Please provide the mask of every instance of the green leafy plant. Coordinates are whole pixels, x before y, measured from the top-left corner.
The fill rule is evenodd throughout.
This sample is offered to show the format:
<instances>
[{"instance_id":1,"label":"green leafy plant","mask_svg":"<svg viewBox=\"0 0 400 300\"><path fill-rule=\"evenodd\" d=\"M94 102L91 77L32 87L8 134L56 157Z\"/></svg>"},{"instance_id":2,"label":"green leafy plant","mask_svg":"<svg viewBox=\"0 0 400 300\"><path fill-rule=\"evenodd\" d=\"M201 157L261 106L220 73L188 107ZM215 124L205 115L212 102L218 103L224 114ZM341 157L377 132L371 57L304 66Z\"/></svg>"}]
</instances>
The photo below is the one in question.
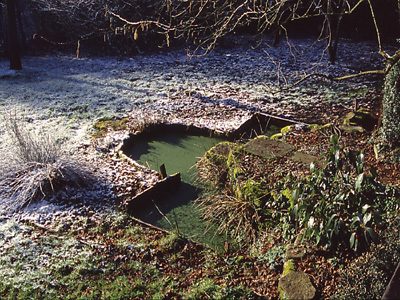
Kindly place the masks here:
<instances>
[{"instance_id":1,"label":"green leafy plant","mask_svg":"<svg viewBox=\"0 0 400 300\"><path fill-rule=\"evenodd\" d=\"M373 242L379 242L379 237L375 229L380 226L387 211L393 211L398 205L396 198L399 194L398 189L387 187L378 182L376 172L372 169L367 172L364 168L364 157L362 153L339 148L337 136L332 136L331 141L333 145L327 156L326 165L324 169L318 169L311 165L311 175L299 181L289 178L288 185L292 185L290 195L283 193L283 197L287 198L290 203L288 220L299 230L304 228L308 238L315 238L316 243L331 249L336 249L340 246L348 247L357 252L367 247Z\"/></svg>"}]
</instances>

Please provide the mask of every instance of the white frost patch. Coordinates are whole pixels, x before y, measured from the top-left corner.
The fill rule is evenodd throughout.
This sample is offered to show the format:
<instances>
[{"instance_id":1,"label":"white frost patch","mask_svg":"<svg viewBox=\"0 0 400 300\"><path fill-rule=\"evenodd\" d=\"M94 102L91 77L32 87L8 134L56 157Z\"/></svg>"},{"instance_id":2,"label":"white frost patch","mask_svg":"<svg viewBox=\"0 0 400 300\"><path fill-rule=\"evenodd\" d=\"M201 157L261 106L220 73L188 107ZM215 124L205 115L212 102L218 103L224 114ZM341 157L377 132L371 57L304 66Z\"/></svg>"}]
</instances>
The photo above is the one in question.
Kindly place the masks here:
<instances>
[{"instance_id":1,"label":"white frost patch","mask_svg":"<svg viewBox=\"0 0 400 300\"><path fill-rule=\"evenodd\" d=\"M28 227L17 224L14 220L10 219L0 223L0 234L2 237L0 240L0 276L4 285L9 285L15 288L25 288L28 286L35 288L35 285L40 286L44 286L56 283L49 281L53 279L48 275L58 271L61 268L67 266L72 268L77 265L77 261L81 265L86 262L90 264L88 259L91 255L91 251L88 247L78 243L74 239L65 237L39 236L32 235L31 231Z\"/></svg>"}]
</instances>

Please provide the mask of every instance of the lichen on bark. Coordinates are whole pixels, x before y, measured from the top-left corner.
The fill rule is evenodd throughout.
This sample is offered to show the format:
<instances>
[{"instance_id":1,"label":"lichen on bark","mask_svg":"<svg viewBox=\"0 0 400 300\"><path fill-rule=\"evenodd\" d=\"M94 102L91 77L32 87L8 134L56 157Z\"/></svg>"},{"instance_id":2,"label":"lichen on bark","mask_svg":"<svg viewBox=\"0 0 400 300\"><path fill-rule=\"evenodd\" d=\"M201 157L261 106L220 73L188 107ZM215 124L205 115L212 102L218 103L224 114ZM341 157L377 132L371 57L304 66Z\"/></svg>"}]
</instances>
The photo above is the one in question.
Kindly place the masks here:
<instances>
[{"instance_id":1,"label":"lichen on bark","mask_svg":"<svg viewBox=\"0 0 400 300\"><path fill-rule=\"evenodd\" d=\"M383 141L394 146L400 146L400 62L397 62L390 70L386 76L384 86L384 94L382 106L382 125L381 130Z\"/></svg>"}]
</instances>

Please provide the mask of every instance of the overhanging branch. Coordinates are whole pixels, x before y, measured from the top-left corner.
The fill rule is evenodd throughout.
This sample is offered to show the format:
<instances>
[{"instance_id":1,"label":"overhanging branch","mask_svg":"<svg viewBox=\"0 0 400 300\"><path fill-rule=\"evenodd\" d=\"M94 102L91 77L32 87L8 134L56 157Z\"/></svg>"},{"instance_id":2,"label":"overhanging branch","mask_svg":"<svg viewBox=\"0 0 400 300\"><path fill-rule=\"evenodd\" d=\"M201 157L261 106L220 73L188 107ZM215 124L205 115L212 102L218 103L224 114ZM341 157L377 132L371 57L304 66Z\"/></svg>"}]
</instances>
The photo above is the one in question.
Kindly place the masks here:
<instances>
[{"instance_id":1,"label":"overhanging branch","mask_svg":"<svg viewBox=\"0 0 400 300\"><path fill-rule=\"evenodd\" d=\"M312 77L321 77L327 79L331 81L337 82L363 76L370 75L386 75L389 70L388 66L387 68L383 69L375 70L362 71L358 73L354 74L351 74L339 77L336 77L322 73L314 73L308 74L290 86L285 89L288 89L298 85L299 84Z\"/></svg>"},{"instance_id":2,"label":"overhanging branch","mask_svg":"<svg viewBox=\"0 0 400 300\"><path fill-rule=\"evenodd\" d=\"M145 26L154 25L166 31L167 32L173 30L173 28L171 28L171 26L162 23L157 20L158 21L149 20L135 21L137 22L130 21L117 14L106 8L106 13L107 13L120 20L128 25L135 26Z\"/></svg>"}]
</instances>

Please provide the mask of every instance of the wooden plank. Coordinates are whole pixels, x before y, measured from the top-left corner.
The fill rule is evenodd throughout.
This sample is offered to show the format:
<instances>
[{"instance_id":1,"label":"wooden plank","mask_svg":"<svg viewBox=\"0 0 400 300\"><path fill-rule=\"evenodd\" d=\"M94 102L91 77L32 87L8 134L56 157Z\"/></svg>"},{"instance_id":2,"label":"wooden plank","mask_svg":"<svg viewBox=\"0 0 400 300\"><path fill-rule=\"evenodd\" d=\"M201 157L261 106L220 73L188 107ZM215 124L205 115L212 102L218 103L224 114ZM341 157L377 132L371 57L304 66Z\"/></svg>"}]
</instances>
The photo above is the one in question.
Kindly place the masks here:
<instances>
[{"instance_id":1,"label":"wooden plank","mask_svg":"<svg viewBox=\"0 0 400 300\"><path fill-rule=\"evenodd\" d=\"M181 182L180 173L177 173L172 175L165 178L158 182L153 186L140 193L131 199L125 201L124 205L128 213L133 214L138 211L149 205L153 204L153 201L159 201L164 199L166 195L170 194L176 191L179 186Z\"/></svg>"}]
</instances>

